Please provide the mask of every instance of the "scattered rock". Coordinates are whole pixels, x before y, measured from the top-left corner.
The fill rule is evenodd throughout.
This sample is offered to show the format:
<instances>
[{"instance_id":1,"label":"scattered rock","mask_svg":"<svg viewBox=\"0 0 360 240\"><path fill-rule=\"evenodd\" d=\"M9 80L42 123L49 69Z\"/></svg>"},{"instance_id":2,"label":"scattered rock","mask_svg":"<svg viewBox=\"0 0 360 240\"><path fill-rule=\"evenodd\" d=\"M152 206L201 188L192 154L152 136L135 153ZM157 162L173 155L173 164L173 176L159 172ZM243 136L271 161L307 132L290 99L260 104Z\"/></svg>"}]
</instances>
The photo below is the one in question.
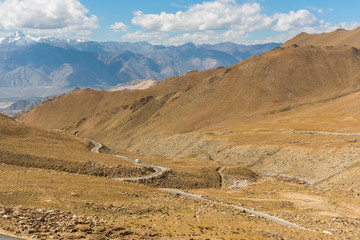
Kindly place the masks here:
<instances>
[{"instance_id":1,"label":"scattered rock","mask_svg":"<svg viewBox=\"0 0 360 240\"><path fill-rule=\"evenodd\" d=\"M26 235L36 239L86 239L115 239L121 236L125 236L133 234L133 233L120 226L113 226L95 216L90 216L76 215L70 212L64 212L59 210L47 209L19 208L6 208L0 207L0 218L7 220L7 224L1 227L5 230L22 235Z\"/></svg>"}]
</instances>

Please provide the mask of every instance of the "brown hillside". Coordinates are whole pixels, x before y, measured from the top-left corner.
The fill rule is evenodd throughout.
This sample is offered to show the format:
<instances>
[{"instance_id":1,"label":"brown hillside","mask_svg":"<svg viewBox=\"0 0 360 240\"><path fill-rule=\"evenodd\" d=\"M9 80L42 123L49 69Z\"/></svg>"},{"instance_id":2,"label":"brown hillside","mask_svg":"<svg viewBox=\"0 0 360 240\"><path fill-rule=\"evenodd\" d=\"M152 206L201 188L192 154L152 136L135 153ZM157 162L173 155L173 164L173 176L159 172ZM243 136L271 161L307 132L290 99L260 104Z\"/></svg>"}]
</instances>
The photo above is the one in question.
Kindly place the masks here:
<instances>
[{"instance_id":1,"label":"brown hillside","mask_svg":"<svg viewBox=\"0 0 360 240\"><path fill-rule=\"evenodd\" d=\"M190 164L189 158L204 159L247 167L261 174L291 175L325 187L330 182L341 188L340 181L347 183L347 189L360 186L360 182L349 171L356 171L360 152L356 151L358 139L352 136L320 135L292 133L292 131L314 131L358 132L356 103L360 84L360 53L358 49L348 46L336 47L292 47L280 47L262 55L254 57L228 68L221 68L200 72L190 72L184 76L167 79L155 86L143 91L116 92L96 91L86 89L68 94L54 101L41 105L19 118L26 123L47 128L62 128L70 132L80 131L80 135L88 136L104 143L114 150L126 150L139 155L152 155L172 158L183 157L185 162ZM346 173L347 179L335 180L338 175ZM326 109L321 106L332 103ZM168 163L155 162L159 165Z\"/></svg>"},{"instance_id":2,"label":"brown hillside","mask_svg":"<svg viewBox=\"0 0 360 240\"><path fill-rule=\"evenodd\" d=\"M339 29L333 32L328 33L316 34L312 34L302 33L298 35L284 44L284 46L290 46L294 44L301 46L342 46L347 45L355 47L360 49L360 27L353 30Z\"/></svg>"},{"instance_id":3,"label":"brown hillside","mask_svg":"<svg viewBox=\"0 0 360 240\"><path fill-rule=\"evenodd\" d=\"M228 68L221 68L200 72L192 72L180 77L170 78L149 89L141 91L117 92L95 91L87 89L70 93L54 101L42 104L19 118L23 122L41 127L66 129L73 132L79 130L81 134L93 137L104 142L118 142L122 140L131 141L138 137L166 135L196 131L233 129L247 123L262 119L265 114L282 111L300 106L330 99L356 91L360 88L360 51L354 48L344 46L342 47L281 47L259 56L254 57Z\"/></svg>"},{"instance_id":4,"label":"brown hillside","mask_svg":"<svg viewBox=\"0 0 360 240\"><path fill-rule=\"evenodd\" d=\"M0 164L5 164L17 166L31 167L65 172L107 177L139 176L149 173L147 169L136 168L131 164L110 155L102 155L91 153L89 150L88 142L77 137L59 132L43 130L26 126L5 116L0 113Z\"/></svg>"}]
</instances>

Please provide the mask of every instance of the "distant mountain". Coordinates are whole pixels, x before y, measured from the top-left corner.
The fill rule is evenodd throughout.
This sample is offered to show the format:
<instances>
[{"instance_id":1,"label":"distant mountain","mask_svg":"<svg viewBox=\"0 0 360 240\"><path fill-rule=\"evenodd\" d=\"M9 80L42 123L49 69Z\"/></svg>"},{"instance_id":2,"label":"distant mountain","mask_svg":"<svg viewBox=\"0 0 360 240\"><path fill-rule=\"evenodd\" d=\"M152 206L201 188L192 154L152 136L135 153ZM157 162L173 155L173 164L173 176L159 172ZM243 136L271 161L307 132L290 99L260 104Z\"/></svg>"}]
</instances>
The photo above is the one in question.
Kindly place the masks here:
<instances>
[{"instance_id":1,"label":"distant mountain","mask_svg":"<svg viewBox=\"0 0 360 240\"><path fill-rule=\"evenodd\" d=\"M160 81L153 79L147 79L143 80L139 79L140 80L134 80L130 82L125 83L121 83L109 89L109 91L124 91L133 90L137 90L142 89L140 90L146 89L155 85Z\"/></svg>"},{"instance_id":2,"label":"distant mountain","mask_svg":"<svg viewBox=\"0 0 360 240\"><path fill-rule=\"evenodd\" d=\"M260 54L271 50L277 47L282 44L275 43L271 43L254 45L239 45L234 43L228 42L224 42L226 43L221 43L213 45L205 44L200 47L205 48L211 50L215 50L227 53L235 57L239 61L241 61L252 56Z\"/></svg>"},{"instance_id":3,"label":"distant mountain","mask_svg":"<svg viewBox=\"0 0 360 240\"><path fill-rule=\"evenodd\" d=\"M279 45L274 43L250 46L239 45L232 43L227 43L212 45L197 45L190 43L179 46L169 46L155 45L145 42L130 43L126 42L99 42L76 40L64 40L51 37L35 38L17 31L0 42L0 97L25 96L41 96L46 92L56 94L69 91L75 87L88 87L96 89L107 89L118 84L138 79L155 79L162 80L168 77L181 75L191 70L203 70L223 66L229 66L249 57L269 50Z\"/></svg>"},{"instance_id":4,"label":"distant mountain","mask_svg":"<svg viewBox=\"0 0 360 240\"><path fill-rule=\"evenodd\" d=\"M5 114L11 117L15 117L18 116L28 110L29 110L34 107L41 103L41 100L19 100L8 107L3 109L0 109L0 113L1 113Z\"/></svg>"},{"instance_id":5,"label":"distant mountain","mask_svg":"<svg viewBox=\"0 0 360 240\"><path fill-rule=\"evenodd\" d=\"M56 95L52 95L45 98L35 98L21 99L14 102L9 106L4 108L0 108L0 113L7 115L7 116L15 118L38 105L55 100L57 98L64 95L65 94L60 94ZM71 92L74 92L80 90L80 88L76 88Z\"/></svg>"}]
</instances>

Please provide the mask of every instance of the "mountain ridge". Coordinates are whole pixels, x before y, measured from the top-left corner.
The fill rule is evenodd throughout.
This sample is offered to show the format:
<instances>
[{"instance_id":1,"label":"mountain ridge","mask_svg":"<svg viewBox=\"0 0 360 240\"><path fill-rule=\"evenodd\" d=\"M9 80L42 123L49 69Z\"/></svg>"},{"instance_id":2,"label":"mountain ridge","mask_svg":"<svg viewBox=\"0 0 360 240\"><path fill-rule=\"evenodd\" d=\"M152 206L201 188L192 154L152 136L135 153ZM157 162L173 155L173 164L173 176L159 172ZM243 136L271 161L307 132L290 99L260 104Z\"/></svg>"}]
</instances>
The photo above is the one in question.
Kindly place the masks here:
<instances>
[{"instance_id":1,"label":"mountain ridge","mask_svg":"<svg viewBox=\"0 0 360 240\"><path fill-rule=\"evenodd\" d=\"M16 95L29 94L31 96L37 96L38 88L53 88L52 94L65 92L75 87L102 89L107 89L118 84L138 79L146 79L151 78L161 80L167 77L181 75L191 70L202 70L222 66L229 66L248 56L260 53L278 45L274 44L257 46L255 50L251 52L252 47L248 46L243 52L243 56L237 52L234 56L224 47L214 47L191 44L186 44L179 46L155 46L145 42L132 43L110 42L101 43L96 42L73 40L62 40L50 38L34 38L18 32L0 42L0 94L10 98L8 88L12 88ZM231 44L233 49L237 47L240 52L245 48L241 45ZM34 88L33 95L30 88ZM27 88L26 92L21 90Z\"/></svg>"},{"instance_id":2,"label":"mountain ridge","mask_svg":"<svg viewBox=\"0 0 360 240\"><path fill-rule=\"evenodd\" d=\"M245 118L243 114L255 117L273 111L280 111L289 107L316 102L355 90L360 88L360 81L355 77L359 75L360 63L360 53L351 47L344 46L336 48L320 47L281 47L259 56L253 57L228 68L220 68L199 72L191 72L181 77L173 77L161 82L152 88L142 91L134 91L123 93L93 92L85 89L64 97L69 98L77 96L81 98L69 101L78 103L74 108L81 108L82 99L88 94L94 95L90 99L100 97L102 102L97 102L96 108L86 108L87 112L93 109L92 113L81 116L68 120L66 124L59 126L55 124L58 120L50 121L37 118L30 121L43 127L54 127L65 128L83 118L88 118L102 112L106 115L106 111L124 105L129 105L141 99L151 96L158 101L152 101L156 106L165 100L166 111L173 117L178 116L176 120L168 122L164 119L160 121L162 126L171 126L168 130L173 133L191 131L218 125L226 126L226 123L232 123ZM138 119L145 124L149 121L156 125L156 114L151 116L152 121L148 119ZM52 113L57 111L55 105L40 111ZM36 108L26 116L44 116L44 114L36 114L40 109ZM342 62L343 57L349 59L346 68L338 68L345 65ZM128 110L122 113L129 117L133 115ZM102 106L106 106L106 100L110 104L101 111ZM314 77L318 78L316 82L312 81ZM20 118L26 122L26 117ZM110 98L116 100L110 102ZM185 116L191 116L190 120ZM75 113L80 114L81 110ZM101 118L98 114L96 118Z\"/></svg>"},{"instance_id":3,"label":"mountain ridge","mask_svg":"<svg viewBox=\"0 0 360 240\"><path fill-rule=\"evenodd\" d=\"M106 144L114 144L121 145L125 149L137 150L133 145L140 146L155 138L163 138L192 133L219 131L220 132L232 131L248 125L264 121L274 113L284 112L305 106L309 106L341 97L355 92L360 89L360 50L351 46L299 46L291 44L278 47L268 52L247 59L229 67L220 67L203 71L191 71L182 76L169 78L148 89L123 92L110 92L85 89L64 96L48 104L44 104L19 117L21 121L41 127L63 129L72 132L78 131L84 135L98 139Z\"/></svg>"},{"instance_id":4,"label":"mountain ridge","mask_svg":"<svg viewBox=\"0 0 360 240\"><path fill-rule=\"evenodd\" d=\"M301 46L305 46L309 45L316 46L339 46L348 45L353 47L360 48L360 42L359 38L360 32L360 27L351 30L339 29L333 32L327 33L317 34L313 34L301 33L296 36L285 43L284 46L289 46L295 44Z\"/></svg>"}]
</instances>

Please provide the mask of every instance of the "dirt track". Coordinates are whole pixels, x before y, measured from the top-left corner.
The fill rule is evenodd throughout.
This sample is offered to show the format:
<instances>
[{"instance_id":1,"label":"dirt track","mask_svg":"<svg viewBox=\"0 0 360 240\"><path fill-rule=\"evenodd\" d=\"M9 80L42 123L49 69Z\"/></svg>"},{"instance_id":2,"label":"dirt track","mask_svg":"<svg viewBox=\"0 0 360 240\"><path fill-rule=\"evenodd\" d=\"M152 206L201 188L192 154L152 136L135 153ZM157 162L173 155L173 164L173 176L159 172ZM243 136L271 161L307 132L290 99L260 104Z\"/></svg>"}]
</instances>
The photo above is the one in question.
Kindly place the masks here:
<instances>
[{"instance_id":1,"label":"dirt track","mask_svg":"<svg viewBox=\"0 0 360 240\"><path fill-rule=\"evenodd\" d=\"M165 191L172 194L180 195L196 200L205 201L210 202L214 204L228 207L243 211L254 216L257 216L276 223L281 225L304 230L313 231L315 230L308 229L290 222L280 218L275 217L265 213L248 209L231 204L227 204L215 201L210 199L206 199L201 196L189 193L187 193L177 189L159 188L160 190ZM120 178L116 180L125 181L135 181L143 179L147 179L155 177L163 173L167 168L155 166L143 163L137 162L134 160L125 156L115 155L115 156L142 166L155 168L156 172L154 173L143 177L129 178ZM102 145L98 143L93 140L90 141L96 146L90 151L97 153L99 153L99 149Z\"/></svg>"}]
</instances>

